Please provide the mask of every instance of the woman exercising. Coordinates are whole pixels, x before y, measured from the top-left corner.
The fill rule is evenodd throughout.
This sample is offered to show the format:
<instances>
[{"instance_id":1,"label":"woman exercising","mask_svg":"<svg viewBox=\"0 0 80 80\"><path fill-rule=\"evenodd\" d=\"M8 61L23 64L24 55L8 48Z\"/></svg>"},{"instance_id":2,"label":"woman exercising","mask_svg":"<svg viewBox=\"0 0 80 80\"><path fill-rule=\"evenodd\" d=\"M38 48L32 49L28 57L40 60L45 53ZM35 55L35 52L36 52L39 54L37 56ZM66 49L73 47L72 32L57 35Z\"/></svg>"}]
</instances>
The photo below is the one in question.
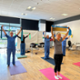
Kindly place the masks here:
<instances>
[{"instance_id":1,"label":"woman exercising","mask_svg":"<svg viewBox=\"0 0 80 80\"><path fill-rule=\"evenodd\" d=\"M25 39L30 35L30 33L26 36L23 35L23 41L22 39L21 43L25 43ZM19 36L17 37L21 39L21 37Z\"/></svg>"},{"instance_id":2,"label":"woman exercising","mask_svg":"<svg viewBox=\"0 0 80 80\"><path fill-rule=\"evenodd\" d=\"M21 55L25 55L25 40L29 35L30 33L26 36L23 35L23 40L21 40L21 48L20 46L21 50L20 48L21 52ZM22 39L21 38L21 37L18 36L18 38Z\"/></svg>"},{"instance_id":3,"label":"woman exercising","mask_svg":"<svg viewBox=\"0 0 80 80\"><path fill-rule=\"evenodd\" d=\"M10 35L11 36L7 35L7 34L3 28L3 25L1 26L4 33L7 38L7 64L9 68L10 64L10 59L11 53L12 51L13 61L12 62L14 66L15 64L15 50L16 52L15 43L15 39L17 36L18 34L19 36L20 31L21 33L22 27L20 30L17 34L17 35L13 36L13 32L11 30Z\"/></svg>"},{"instance_id":4,"label":"woman exercising","mask_svg":"<svg viewBox=\"0 0 80 80\"><path fill-rule=\"evenodd\" d=\"M58 78L62 79L61 75L60 77L61 65L63 58L62 44L62 40L63 42L67 36L69 32L70 27L69 29L68 27L68 31L62 39L61 37L61 33L58 32L56 36L57 39L55 39L53 32L53 27L51 25L51 32L53 37L54 45L54 50L55 50L54 54L55 66L54 70L55 74L55 79L60 79ZM58 76L57 74L58 71Z\"/></svg>"}]
</instances>

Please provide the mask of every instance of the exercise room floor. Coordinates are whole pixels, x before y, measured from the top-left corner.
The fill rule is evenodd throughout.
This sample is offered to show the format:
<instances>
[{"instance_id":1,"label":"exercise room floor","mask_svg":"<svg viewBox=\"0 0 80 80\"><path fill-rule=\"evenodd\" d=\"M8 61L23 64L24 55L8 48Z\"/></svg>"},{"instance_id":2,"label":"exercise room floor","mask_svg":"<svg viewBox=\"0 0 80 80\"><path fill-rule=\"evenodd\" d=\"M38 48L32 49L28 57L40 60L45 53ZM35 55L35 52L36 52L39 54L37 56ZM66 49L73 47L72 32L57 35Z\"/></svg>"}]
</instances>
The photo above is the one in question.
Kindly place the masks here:
<instances>
[{"instance_id":1,"label":"exercise room floor","mask_svg":"<svg viewBox=\"0 0 80 80\"><path fill-rule=\"evenodd\" d=\"M5 50L1 50L0 48L0 80L49 80L38 70L47 68L51 67L54 68L54 65L51 64L40 58L44 56L43 50L39 50L37 55L33 54L32 56L31 53L26 53L27 57L27 58L22 59L18 59L27 71L27 73L18 74L13 76L11 76L7 66L6 63L6 52ZM62 65L62 69L61 74L70 79L71 80L80 80L80 67L73 65L73 63L80 62L80 51L68 51L67 49L66 54L67 55L63 58L63 62L64 64ZM50 57L52 57L53 59L54 48L51 48L50 51ZM37 52L35 49L34 53Z\"/></svg>"}]
</instances>

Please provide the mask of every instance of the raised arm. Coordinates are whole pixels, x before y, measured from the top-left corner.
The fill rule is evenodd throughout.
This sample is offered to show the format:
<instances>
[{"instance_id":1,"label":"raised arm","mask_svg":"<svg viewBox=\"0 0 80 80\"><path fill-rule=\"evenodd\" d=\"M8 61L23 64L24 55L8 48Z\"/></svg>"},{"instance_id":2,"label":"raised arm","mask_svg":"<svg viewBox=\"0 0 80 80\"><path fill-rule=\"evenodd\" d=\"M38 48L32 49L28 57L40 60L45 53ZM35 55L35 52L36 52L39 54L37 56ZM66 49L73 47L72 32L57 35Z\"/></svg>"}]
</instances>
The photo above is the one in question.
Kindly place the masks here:
<instances>
[{"instance_id":1,"label":"raised arm","mask_svg":"<svg viewBox=\"0 0 80 80\"><path fill-rule=\"evenodd\" d=\"M29 33L27 36L29 36L31 34Z\"/></svg>"},{"instance_id":2,"label":"raised arm","mask_svg":"<svg viewBox=\"0 0 80 80\"><path fill-rule=\"evenodd\" d=\"M46 37L45 32L44 30L44 39Z\"/></svg>"},{"instance_id":3,"label":"raised arm","mask_svg":"<svg viewBox=\"0 0 80 80\"><path fill-rule=\"evenodd\" d=\"M71 36L68 36L68 40L70 37Z\"/></svg>"},{"instance_id":4,"label":"raised arm","mask_svg":"<svg viewBox=\"0 0 80 80\"><path fill-rule=\"evenodd\" d=\"M55 40L55 38L53 32L53 27L51 25L51 32L53 39L54 42Z\"/></svg>"},{"instance_id":5,"label":"raised arm","mask_svg":"<svg viewBox=\"0 0 80 80\"><path fill-rule=\"evenodd\" d=\"M6 33L4 29L3 30L3 25L1 26L3 33L4 31L5 36L6 34Z\"/></svg>"},{"instance_id":6,"label":"raised arm","mask_svg":"<svg viewBox=\"0 0 80 80\"><path fill-rule=\"evenodd\" d=\"M68 27L68 30L64 37L63 36L62 41L65 40L65 39L67 36L69 32L70 27L69 29Z\"/></svg>"},{"instance_id":7,"label":"raised arm","mask_svg":"<svg viewBox=\"0 0 80 80\"><path fill-rule=\"evenodd\" d=\"M21 28L17 34L18 36L19 34L22 30L22 26Z\"/></svg>"},{"instance_id":8,"label":"raised arm","mask_svg":"<svg viewBox=\"0 0 80 80\"><path fill-rule=\"evenodd\" d=\"M17 37L21 39L20 35L19 37L18 35Z\"/></svg>"}]
</instances>

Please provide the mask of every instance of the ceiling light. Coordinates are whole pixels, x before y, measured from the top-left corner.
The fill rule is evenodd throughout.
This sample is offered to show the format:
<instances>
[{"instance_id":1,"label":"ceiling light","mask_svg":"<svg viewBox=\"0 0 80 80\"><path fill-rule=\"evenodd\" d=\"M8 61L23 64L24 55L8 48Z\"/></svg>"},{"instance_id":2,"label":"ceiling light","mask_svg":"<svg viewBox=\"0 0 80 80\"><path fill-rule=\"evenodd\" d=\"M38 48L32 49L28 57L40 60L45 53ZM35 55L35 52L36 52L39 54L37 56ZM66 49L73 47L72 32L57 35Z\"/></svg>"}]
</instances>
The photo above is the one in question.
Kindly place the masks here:
<instances>
[{"instance_id":1,"label":"ceiling light","mask_svg":"<svg viewBox=\"0 0 80 80\"><path fill-rule=\"evenodd\" d=\"M79 9L80 9L80 8L79 7Z\"/></svg>"},{"instance_id":2,"label":"ceiling light","mask_svg":"<svg viewBox=\"0 0 80 80\"><path fill-rule=\"evenodd\" d=\"M28 14L22 13L22 15L26 15Z\"/></svg>"},{"instance_id":3,"label":"ceiling light","mask_svg":"<svg viewBox=\"0 0 80 80\"><path fill-rule=\"evenodd\" d=\"M32 10L35 10L36 8L37 7L33 7Z\"/></svg>"},{"instance_id":4,"label":"ceiling light","mask_svg":"<svg viewBox=\"0 0 80 80\"><path fill-rule=\"evenodd\" d=\"M23 12L22 15L24 14Z\"/></svg>"},{"instance_id":5,"label":"ceiling light","mask_svg":"<svg viewBox=\"0 0 80 80\"><path fill-rule=\"evenodd\" d=\"M26 9L31 9L31 6L30 6Z\"/></svg>"},{"instance_id":6,"label":"ceiling light","mask_svg":"<svg viewBox=\"0 0 80 80\"><path fill-rule=\"evenodd\" d=\"M50 20L54 20L56 19L51 17Z\"/></svg>"},{"instance_id":7,"label":"ceiling light","mask_svg":"<svg viewBox=\"0 0 80 80\"><path fill-rule=\"evenodd\" d=\"M65 13L61 15L65 16L69 15Z\"/></svg>"}]
</instances>

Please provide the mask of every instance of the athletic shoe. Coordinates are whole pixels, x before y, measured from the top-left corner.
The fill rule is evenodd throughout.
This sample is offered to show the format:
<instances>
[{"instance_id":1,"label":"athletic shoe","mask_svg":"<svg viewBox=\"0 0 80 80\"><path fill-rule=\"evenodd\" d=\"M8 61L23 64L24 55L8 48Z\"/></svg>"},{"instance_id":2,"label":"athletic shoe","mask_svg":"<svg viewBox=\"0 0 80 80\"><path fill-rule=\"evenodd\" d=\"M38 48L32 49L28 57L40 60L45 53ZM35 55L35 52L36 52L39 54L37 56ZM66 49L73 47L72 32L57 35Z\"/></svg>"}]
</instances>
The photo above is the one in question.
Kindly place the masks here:
<instances>
[{"instance_id":1,"label":"athletic shoe","mask_svg":"<svg viewBox=\"0 0 80 80\"><path fill-rule=\"evenodd\" d=\"M54 78L58 80L59 78L57 76L53 76L56 77Z\"/></svg>"},{"instance_id":2,"label":"athletic shoe","mask_svg":"<svg viewBox=\"0 0 80 80\"><path fill-rule=\"evenodd\" d=\"M60 77L59 75L58 78L62 79L61 75Z\"/></svg>"}]
</instances>

